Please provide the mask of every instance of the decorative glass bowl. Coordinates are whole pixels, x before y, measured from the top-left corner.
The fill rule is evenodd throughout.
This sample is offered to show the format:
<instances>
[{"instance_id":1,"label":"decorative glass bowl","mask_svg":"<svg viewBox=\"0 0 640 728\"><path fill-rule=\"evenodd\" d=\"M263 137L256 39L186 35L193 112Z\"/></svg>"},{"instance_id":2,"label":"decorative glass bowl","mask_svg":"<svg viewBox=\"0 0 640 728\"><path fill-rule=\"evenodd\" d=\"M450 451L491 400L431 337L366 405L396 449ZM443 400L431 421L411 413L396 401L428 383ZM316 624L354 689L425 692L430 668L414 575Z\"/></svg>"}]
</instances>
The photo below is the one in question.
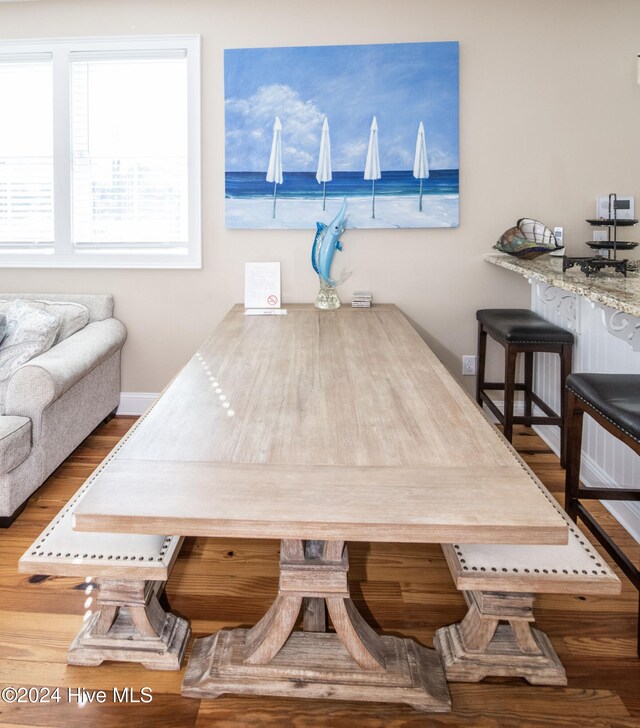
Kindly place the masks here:
<instances>
[{"instance_id":1,"label":"decorative glass bowl","mask_svg":"<svg viewBox=\"0 0 640 728\"><path fill-rule=\"evenodd\" d=\"M559 245L552 231L541 222L528 218L523 218L518 221L516 226L509 229L504 233L493 247L500 251L522 259L532 259L546 253L561 249L563 246Z\"/></svg>"}]
</instances>

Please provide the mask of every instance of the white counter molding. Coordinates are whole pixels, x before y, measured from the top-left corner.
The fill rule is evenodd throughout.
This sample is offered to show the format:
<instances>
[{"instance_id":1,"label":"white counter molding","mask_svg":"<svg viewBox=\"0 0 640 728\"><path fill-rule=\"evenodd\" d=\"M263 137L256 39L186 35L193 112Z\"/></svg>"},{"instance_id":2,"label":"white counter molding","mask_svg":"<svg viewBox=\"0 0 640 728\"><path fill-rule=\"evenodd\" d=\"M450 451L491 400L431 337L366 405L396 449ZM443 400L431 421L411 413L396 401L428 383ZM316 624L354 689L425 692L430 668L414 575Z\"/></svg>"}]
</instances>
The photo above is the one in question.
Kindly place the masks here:
<instances>
[{"instance_id":1,"label":"white counter molding","mask_svg":"<svg viewBox=\"0 0 640 728\"><path fill-rule=\"evenodd\" d=\"M531 309L547 320L571 330L575 336L573 372L640 373L640 275L631 272L626 279L620 274L599 272L588 277L576 267L562 273L562 258L545 256L532 260L521 260L502 253L489 253L483 258L488 262L524 276L531 284ZM637 455L586 417L583 444L582 480L586 485L605 487L640 486L640 465ZM559 369L555 355L537 354L533 383L538 394L554 408L559 408ZM606 502L606 506L636 539L640 541L640 503ZM559 453L559 427L542 426L534 428L555 452Z\"/></svg>"}]
</instances>

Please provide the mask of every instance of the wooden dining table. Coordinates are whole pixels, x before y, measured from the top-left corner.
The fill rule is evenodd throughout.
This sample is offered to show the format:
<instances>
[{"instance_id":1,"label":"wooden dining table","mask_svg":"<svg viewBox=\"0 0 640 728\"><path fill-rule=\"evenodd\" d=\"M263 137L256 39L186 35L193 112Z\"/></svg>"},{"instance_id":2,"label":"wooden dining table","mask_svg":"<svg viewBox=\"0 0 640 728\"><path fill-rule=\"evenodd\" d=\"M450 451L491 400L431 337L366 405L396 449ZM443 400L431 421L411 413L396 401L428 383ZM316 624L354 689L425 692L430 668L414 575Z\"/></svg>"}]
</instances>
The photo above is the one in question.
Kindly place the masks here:
<instances>
[{"instance_id":1,"label":"wooden dining table","mask_svg":"<svg viewBox=\"0 0 640 728\"><path fill-rule=\"evenodd\" d=\"M376 633L359 613L349 594L347 541L430 543L567 543L567 526L550 502L550 496L432 352L400 310L394 304L323 312L309 305L289 305L285 315L254 316L235 305L155 403L92 476L89 489L75 509L74 526L77 530L221 537L281 539L279 592L269 612L251 629L225 629L194 642L181 694L209 698L225 693L404 702L424 711L450 711L450 696L437 653L410 639ZM294 629L302 609L303 629ZM334 631L327 629L327 611Z\"/></svg>"}]
</instances>

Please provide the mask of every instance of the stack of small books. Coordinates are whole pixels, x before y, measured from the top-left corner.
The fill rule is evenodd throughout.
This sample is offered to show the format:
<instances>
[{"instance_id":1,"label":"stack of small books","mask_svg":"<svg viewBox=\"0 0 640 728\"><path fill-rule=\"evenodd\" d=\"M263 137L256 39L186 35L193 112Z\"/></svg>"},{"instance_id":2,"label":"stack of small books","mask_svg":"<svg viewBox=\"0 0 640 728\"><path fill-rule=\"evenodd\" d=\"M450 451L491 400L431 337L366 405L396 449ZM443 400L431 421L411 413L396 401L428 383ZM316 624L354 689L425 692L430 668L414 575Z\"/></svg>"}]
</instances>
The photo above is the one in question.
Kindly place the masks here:
<instances>
[{"instance_id":1,"label":"stack of small books","mask_svg":"<svg viewBox=\"0 0 640 728\"><path fill-rule=\"evenodd\" d=\"M352 307L357 308L368 308L371 306L372 296L370 292L366 291L355 291L353 295L352 303Z\"/></svg>"}]
</instances>

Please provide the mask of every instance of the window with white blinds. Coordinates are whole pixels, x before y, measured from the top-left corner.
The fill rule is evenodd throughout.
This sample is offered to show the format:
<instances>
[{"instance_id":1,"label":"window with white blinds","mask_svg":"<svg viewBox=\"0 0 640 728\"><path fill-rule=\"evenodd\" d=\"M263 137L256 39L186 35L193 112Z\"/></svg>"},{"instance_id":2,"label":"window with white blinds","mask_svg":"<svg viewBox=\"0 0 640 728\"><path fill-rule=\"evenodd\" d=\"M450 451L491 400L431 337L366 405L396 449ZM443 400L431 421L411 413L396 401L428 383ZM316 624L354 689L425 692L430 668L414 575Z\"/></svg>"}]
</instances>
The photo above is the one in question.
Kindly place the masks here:
<instances>
[{"instance_id":1,"label":"window with white blinds","mask_svg":"<svg viewBox=\"0 0 640 728\"><path fill-rule=\"evenodd\" d=\"M54 238L53 217L53 142L52 71L51 54L7 56L0 64L0 97L2 104L0 115L0 250L20 246L52 246Z\"/></svg>"},{"instance_id":2,"label":"window with white blinds","mask_svg":"<svg viewBox=\"0 0 640 728\"><path fill-rule=\"evenodd\" d=\"M0 42L0 95L9 112L0 114L0 264L78 267L201 267L200 202L199 38L192 36L165 36L152 38L51 40L25 43Z\"/></svg>"}]
</instances>

